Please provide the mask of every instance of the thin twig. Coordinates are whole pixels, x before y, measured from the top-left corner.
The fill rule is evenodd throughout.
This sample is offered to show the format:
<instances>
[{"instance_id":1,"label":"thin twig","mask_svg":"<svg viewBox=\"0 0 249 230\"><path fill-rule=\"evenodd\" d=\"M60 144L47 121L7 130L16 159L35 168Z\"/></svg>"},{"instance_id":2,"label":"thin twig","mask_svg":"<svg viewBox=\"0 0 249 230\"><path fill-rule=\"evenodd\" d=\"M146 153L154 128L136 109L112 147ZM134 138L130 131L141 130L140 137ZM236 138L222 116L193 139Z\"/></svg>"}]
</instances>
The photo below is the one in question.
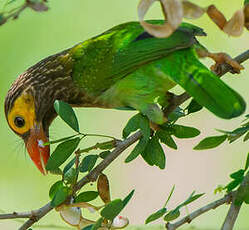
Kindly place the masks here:
<instances>
[{"instance_id":1,"label":"thin twig","mask_svg":"<svg viewBox=\"0 0 249 230\"><path fill-rule=\"evenodd\" d=\"M111 146L113 148L117 146L117 142L118 143L122 141L115 139L114 140L105 142L97 143L95 145L88 147L84 149L79 150L79 154L83 153L87 153L91 151L92 150L100 149L105 146Z\"/></svg>"},{"instance_id":2,"label":"thin twig","mask_svg":"<svg viewBox=\"0 0 249 230\"><path fill-rule=\"evenodd\" d=\"M7 16L5 18L6 21L11 18L15 19L18 18L22 11L23 12L28 6L27 3L24 4L21 6L15 9L17 10L15 12L11 13Z\"/></svg>"},{"instance_id":3,"label":"thin twig","mask_svg":"<svg viewBox=\"0 0 249 230\"><path fill-rule=\"evenodd\" d=\"M95 181L103 170L109 166L112 162L114 160L124 151L131 145L141 138L143 134L139 131L134 134L125 140L118 143L116 148L99 164L76 184L74 189L77 191L83 187L83 186L92 181ZM25 230L32 226L33 224L39 220L54 208L50 206L50 202L44 206L41 208L34 211L32 211L36 214L34 215L19 228L19 230ZM166 111L168 114L176 109L176 107L183 103L184 102L188 99L189 99L189 95L185 93L175 98L174 106L170 106L170 110ZM249 59L249 50L236 57L235 60L236 60L240 63L244 62L245 60ZM225 74L227 70L226 69L222 69L222 73Z\"/></svg>"},{"instance_id":4,"label":"thin twig","mask_svg":"<svg viewBox=\"0 0 249 230\"><path fill-rule=\"evenodd\" d=\"M196 218L204 213L205 213L213 209L215 209L220 206L224 204L229 203L233 200L232 199L234 193L230 193L228 194L222 198L211 203L195 211L184 217L178 221L172 224L171 223L167 223L166 225L166 229L169 230L174 230L183 225L184 224L189 223Z\"/></svg>"},{"instance_id":5,"label":"thin twig","mask_svg":"<svg viewBox=\"0 0 249 230\"><path fill-rule=\"evenodd\" d=\"M237 190L232 201L232 203L229 210L224 222L222 226L221 230L232 230L234 226L236 220L238 216L242 204L245 197L248 193L249 189L249 171L244 178L240 186Z\"/></svg>"},{"instance_id":6,"label":"thin twig","mask_svg":"<svg viewBox=\"0 0 249 230\"><path fill-rule=\"evenodd\" d=\"M91 171L76 184L75 189L78 190L84 186L86 184L90 182L96 181L101 172L113 161L124 151L131 145L141 138L142 137L142 133L139 131L137 132L128 138L118 144L116 148L99 164Z\"/></svg>"}]
</instances>

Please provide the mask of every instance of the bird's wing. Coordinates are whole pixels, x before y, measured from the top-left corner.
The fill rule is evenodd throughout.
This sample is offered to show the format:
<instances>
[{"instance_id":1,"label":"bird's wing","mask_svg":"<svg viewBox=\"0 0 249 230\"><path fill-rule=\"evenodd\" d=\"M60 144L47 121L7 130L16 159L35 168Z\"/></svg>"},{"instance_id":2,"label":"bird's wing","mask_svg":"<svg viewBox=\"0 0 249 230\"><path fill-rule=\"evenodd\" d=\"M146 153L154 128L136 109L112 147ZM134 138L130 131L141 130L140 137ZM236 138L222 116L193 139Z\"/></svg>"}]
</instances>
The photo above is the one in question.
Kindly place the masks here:
<instances>
[{"instance_id":1,"label":"bird's wing","mask_svg":"<svg viewBox=\"0 0 249 230\"><path fill-rule=\"evenodd\" d=\"M98 36L95 37L73 48L71 52L74 61L73 70L73 79L90 94L97 95L112 86L116 82L143 65L163 57L177 50L187 48L197 42L195 38L196 35L205 35L202 29L191 24L183 23L169 38L156 38L144 31L139 22L131 22L119 25ZM160 24L164 22L160 20L153 20L149 23Z\"/></svg>"},{"instance_id":2,"label":"bird's wing","mask_svg":"<svg viewBox=\"0 0 249 230\"><path fill-rule=\"evenodd\" d=\"M112 75L126 74L133 71L133 70L142 65L165 56L177 50L187 48L191 46L197 42L195 38L196 35L205 35L201 28L194 26L190 24L184 23L168 38L156 38L146 32L142 29L138 23L137 26L140 30L139 33L134 33L134 35L130 37L129 41L123 46L118 48L114 56L114 60L112 68ZM159 21L151 21L155 23ZM134 30L130 30L135 32Z\"/></svg>"}]
</instances>

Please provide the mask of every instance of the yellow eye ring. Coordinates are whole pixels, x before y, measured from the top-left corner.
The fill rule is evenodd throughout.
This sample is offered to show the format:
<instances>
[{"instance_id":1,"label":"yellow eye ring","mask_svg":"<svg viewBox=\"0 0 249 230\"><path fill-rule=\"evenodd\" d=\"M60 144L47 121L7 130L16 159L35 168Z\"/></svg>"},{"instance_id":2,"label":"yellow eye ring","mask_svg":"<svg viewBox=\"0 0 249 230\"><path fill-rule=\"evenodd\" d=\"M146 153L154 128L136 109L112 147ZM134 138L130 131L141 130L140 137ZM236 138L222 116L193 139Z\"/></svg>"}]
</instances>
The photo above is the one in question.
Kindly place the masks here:
<instances>
[{"instance_id":1,"label":"yellow eye ring","mask_svg":"<svg viewBox=\"0 0 249 230\"><path fill-rule=\"evenodd\" d=\"M9 125L17 134L22 135L27 132L34 126L36 118L35 115L35 109L34 100L33 96L24 92L24 93L19 96L15 101L11 109L8 114L8 121Z\"/></svg>"}]
</instances>

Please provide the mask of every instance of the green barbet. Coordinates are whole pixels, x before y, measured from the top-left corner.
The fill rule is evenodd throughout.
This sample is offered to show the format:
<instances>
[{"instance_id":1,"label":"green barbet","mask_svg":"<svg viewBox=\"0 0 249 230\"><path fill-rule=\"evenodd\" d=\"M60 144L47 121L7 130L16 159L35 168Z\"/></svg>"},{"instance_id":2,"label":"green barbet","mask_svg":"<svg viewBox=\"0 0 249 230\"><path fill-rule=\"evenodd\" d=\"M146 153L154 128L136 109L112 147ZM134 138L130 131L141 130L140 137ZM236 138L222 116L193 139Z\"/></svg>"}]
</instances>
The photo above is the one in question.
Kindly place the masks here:
<instances>
[{"instance_id":1,"label":"green barbet","mask_svg":"<svg viewBox=\"0 0 249 230\"><path fill-rule=\"evenodd\" d=\"M23 138L30 157L41 172L45 172L44 168L49 157L49 147L42 144L48 141L49 127L56 115L53 105L56 99L65 101L73 106L109 108L114 109L132 109L137 110L146 116L153 124L163 124L166 120L159 104L166 106L167 102L163 103L166 93L172 88L178 84L185 90L200 104L219 117L229 119L241 115L245 109L245 103L241 96L222 81L199 61L199 56L221 57L211 54L196 40L195 36L201 36L205 35L202 29L193 25L184 23L168 38L156 38L146 33L138 22L129 22L115 27L98 36L92 38L64 51L46 58L30 68L18 77L9 90L5 102L5 113L9 125L14 132ZM225 60L241 68L238 64L226 57ZM163 21L156 20L149 23L161 24Z\"/></svg>"}]
</instances>

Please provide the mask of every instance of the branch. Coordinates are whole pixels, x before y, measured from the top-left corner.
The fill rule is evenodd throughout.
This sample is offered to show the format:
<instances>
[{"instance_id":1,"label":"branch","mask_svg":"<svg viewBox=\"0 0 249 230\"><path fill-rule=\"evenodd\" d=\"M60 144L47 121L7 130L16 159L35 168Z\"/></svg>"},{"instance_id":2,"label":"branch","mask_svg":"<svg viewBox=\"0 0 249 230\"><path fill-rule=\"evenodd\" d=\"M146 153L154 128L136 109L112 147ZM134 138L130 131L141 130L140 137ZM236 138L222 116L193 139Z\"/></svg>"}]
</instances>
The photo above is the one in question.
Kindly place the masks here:
<instances>
[{"instance_id":1,"label":"branch","mask_svg":"<svg viewBox=\"0 0 249 230\"><path fill-rule=\"evenodd\" d=\"M0 219L10 219L25 218L31 218L32 216L32 211L30 212L24 212L20 213L16 212L5 214L0 214Z\"/></svg>"},{"instance_id":2,"label":"branch","mask_svg":"<svg viewBox=\"0 0 249 230\"><path fill-rule=\"evenodd\" d=\"M52 207L50 202L48 203L39 209L38 209L34 211L33 210L33 214L29 219L29 220L24 223L19 229L20 230L25 230L32 226L34 223L38 221L49 212L54 208Z\"/></svg>"},{"instance_id":3,"label":"branch","mask_svg":"<svg viewBox=\"0 0 249 230\"><path fill-rule=\"evenodd\" d=\"M191 221L204 213L205 213L222 205L228 203L230 203L232 200L234 193L230 193L228 194L222 198L211 203L199 209L184 217L180 220L174 223L175 224L167 223L166 225L166 229L169 230L174 230L186 223L190 223Z\"/></svg>"},{"instance_id":4,"label":"branch","mask_svg":"<svg viewBox=\"0 0 249 230\"><path fill-rule=\"evenodd\" d=\"M239 188L238 188L232 201L232 203L229 210L225 220L222 226L221 230L232 230L239 213L240 209L242 205L243 201L248 193L249 189L249 171L244 178Z\"/></svg>"},{"instance_id":5,"label":"branch","mask_svg":"<svg viewBox=\"0 0 249 230\"><path fill-rule=\"evenodd\" d=\"M117 143L117 147L99 164L90 172L77 183L74 187L74 192L75 192L82 188L82 187L90 182L95 181L103 170L109 166L117 157L131 145L141 138L143 134L139 131L134 134L128 138L124 140ZM46 205L39 209L32 211L32 216L25 216L29 218L30 219L23 224L19 229L20 230L25 230L32 226L34 223L38 221L49 212L53 209L49 201ZM175 110L177 106L178 106L191 97L186 93L184 93L181 95L173 97L172 103L170 103L170 106L165 110L165 114L168 115L173 111ZM246 60L249 59L249 50L236 57L235 60L241 63ZM222 75L226 73L226 72L230 70L229 67L224 67L224 71L222 66Z\"/></svg>"}]
</instances>

